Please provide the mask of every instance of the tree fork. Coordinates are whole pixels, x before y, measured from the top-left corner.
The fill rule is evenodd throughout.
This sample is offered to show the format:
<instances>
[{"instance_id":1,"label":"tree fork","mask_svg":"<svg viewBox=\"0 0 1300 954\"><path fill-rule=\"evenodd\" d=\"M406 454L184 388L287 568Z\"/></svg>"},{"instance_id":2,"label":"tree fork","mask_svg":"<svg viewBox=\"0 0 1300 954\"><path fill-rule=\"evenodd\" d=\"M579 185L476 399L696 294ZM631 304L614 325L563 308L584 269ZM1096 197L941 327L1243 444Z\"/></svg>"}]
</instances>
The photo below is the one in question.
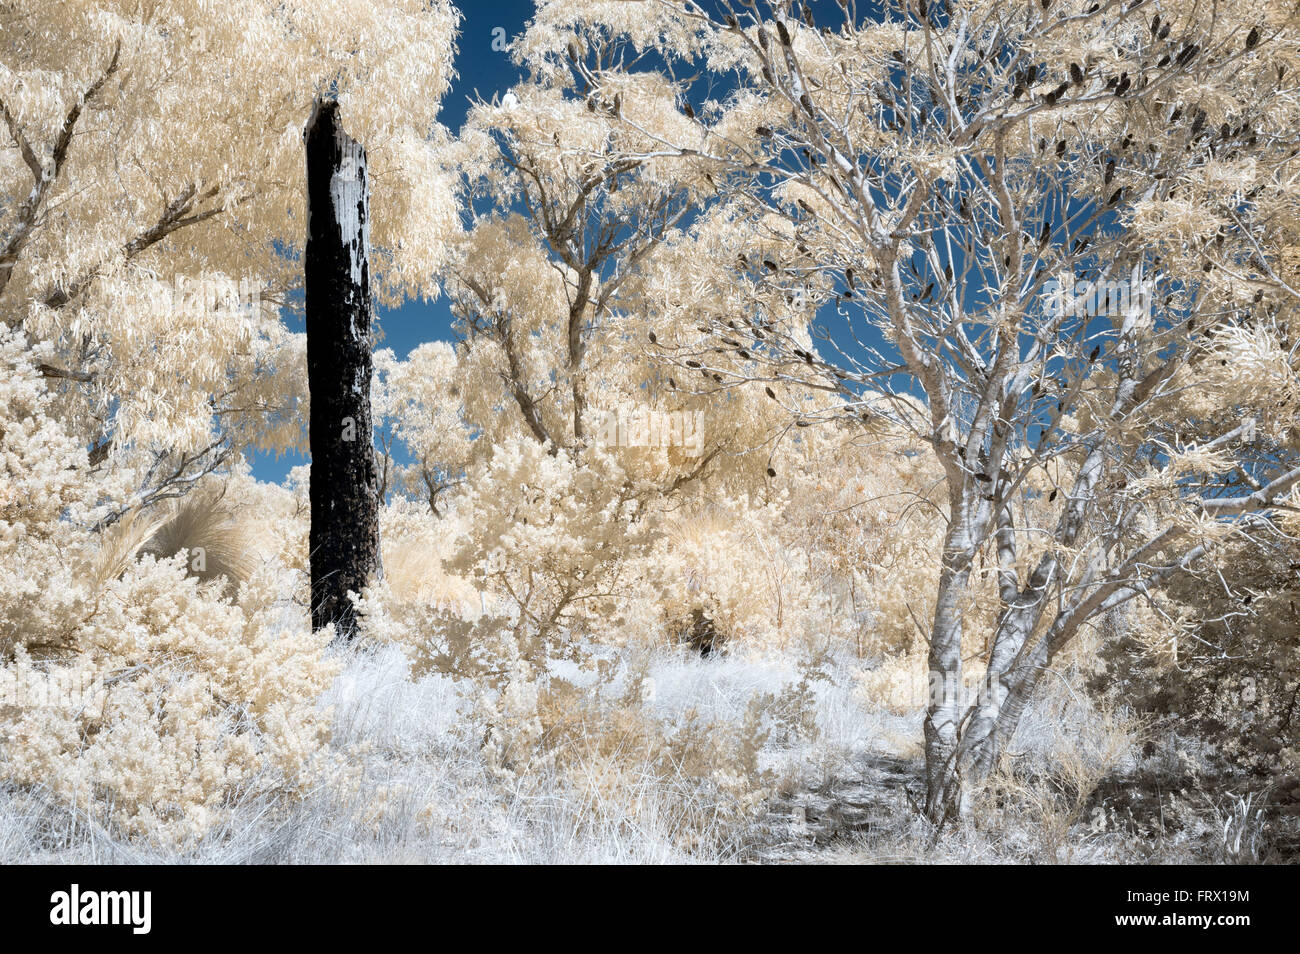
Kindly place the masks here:
<instances>
[{"instance_id":1,"label":"tree fork","mask_svg":"<svg viewBox=\"0 0 1300 954\"><path fill-rule=\"evenodd\" d=\"M304 134L307 172L307 236L305 254L305 302L308 378L311 401L309 432L311 460L310 481L311 516L310 551L312 623L315 630L334 622L339 639L350 639L355 633L355 612L347 593L358 592L381 572L378 530L377 471L373 444L370 399L372 368L368 250L369 216L365 150L342 129L337 102L318 99Z\"/></svg>"}]
</instances>

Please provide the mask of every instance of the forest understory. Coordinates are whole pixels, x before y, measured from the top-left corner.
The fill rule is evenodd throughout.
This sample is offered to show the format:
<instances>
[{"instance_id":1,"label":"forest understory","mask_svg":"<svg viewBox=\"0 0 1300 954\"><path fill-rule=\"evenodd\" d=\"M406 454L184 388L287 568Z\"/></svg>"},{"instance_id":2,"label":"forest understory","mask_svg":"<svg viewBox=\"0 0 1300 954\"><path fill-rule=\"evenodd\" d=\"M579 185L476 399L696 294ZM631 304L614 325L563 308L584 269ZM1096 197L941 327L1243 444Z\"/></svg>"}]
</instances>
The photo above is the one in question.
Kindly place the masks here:
<instances>
[{"instance_id":1,"label":"forest understory","mask_svg":"<svg viewBox=\"0 0 1300 954\"><path fill-rule=\"evenodd\" d=\"M332 707L333 743L347 768L301 792L235 798L229 817L197 843L154 846L127 837L94 815L62 804L37 788L0 790L0 863L185 864L691 864L699 863L956 864L1294 864L1300 849L1297 803L1273 798L1261 778L1217 771L1187 754L1194 744L1172 733L1155 739L1121 717L1100 711L1065 686L1038 700L1017 735L1013 762L991 787L978 820L936 831L919 809L924 796L923 756L918 741L922 711L873 710L861 700L857 660L702 658L687 645L618 660L619 675L590 695L591 680L574 679L575 708L551 712L535 751L505 774L483 752L491 726L480 714L479 688L443 675L412 676L407 658L393 650L343 650L344 670L321 704Z\"/></svg>"}]
</instances>

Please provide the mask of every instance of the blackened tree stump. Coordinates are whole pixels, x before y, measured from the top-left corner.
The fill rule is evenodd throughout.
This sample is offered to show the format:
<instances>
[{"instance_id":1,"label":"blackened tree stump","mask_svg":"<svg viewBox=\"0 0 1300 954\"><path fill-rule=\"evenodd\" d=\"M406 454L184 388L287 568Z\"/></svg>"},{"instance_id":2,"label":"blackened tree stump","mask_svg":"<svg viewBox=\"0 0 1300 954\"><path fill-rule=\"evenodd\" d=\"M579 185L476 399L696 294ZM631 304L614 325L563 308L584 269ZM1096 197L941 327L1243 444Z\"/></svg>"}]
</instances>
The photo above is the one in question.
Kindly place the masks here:
<instances>
[{"instance_id":1,"label":"blackened tree stump","mask_svg":"<svg viewBox=\"0 0 1300 954\"><path fill-rule=\"evenodd\" d=\"M305 131L308 203L305 260L305 296L308 379L311 398L310 425L310 550L312 621L316 630L334 622L339 639L350 639L355 633L355 611L347 592L358 592L380 573L377 478L370 405L372 362L370 323L372 307L368 263L368 202L365 150L342 130L337 102L318 101Z\"/></svg>"}]
</instances>

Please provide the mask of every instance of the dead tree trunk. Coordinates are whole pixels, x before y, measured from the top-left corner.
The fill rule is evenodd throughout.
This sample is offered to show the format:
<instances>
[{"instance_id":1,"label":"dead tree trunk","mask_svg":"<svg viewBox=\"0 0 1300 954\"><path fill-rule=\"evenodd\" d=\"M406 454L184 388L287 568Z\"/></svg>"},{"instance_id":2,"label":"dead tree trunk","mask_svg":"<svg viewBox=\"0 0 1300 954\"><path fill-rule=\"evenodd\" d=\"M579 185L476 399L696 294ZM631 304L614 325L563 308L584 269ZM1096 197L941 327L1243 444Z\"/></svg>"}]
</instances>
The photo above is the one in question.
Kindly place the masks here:
<instances>
[{"instance_id":1,"label":"dead tree trunk","mask_svg":"<svg viewBox=\"0 0 1300 954\"><path fill-rule=\"evenodd\" d=\"M368 267L368 200L365 150L343 132L336 102L318 101L305 131L308 200L305 263L305 296L308 378L310 392L311 512L310 547L312 622L317 629L334 622L339 638L350 639L355 630L355 613L347 592L357 592L379 573L378 499L370 404L372 365L370 324L371 306Z\"/></svg>"}]
</instances>

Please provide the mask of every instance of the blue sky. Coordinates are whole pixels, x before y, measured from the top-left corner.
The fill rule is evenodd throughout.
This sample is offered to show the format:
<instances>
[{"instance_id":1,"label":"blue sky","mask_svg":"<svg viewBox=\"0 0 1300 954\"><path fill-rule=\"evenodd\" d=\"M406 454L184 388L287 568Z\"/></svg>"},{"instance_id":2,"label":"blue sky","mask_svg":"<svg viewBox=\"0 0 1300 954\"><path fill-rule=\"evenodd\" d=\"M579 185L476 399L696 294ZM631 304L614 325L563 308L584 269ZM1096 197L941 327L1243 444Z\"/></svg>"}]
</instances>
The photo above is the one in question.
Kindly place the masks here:
<instances>
[{"instance_id":1,"label":"blue sky","mask_svg":"<svg viewBox=\"0 0 1300 954\"><path fill-rule=\"evenodd\" d=\"M458 78L444 101L440 116L442 123L455 132L460 130L476 91L486 98L515 84L520 74L502 50L492 48L499 38L512 38L520 32L534 10L532 0L473 0L456 4L463 14L456 67ZM390 348L402 358L420 343L432 340L450 340L451 318L447 301L445 297L432 302L414 301L395 309L378 309L377 318L383 338L379 346ZM308 462L306 455L291 453L277 457L271 454L257 453L250 456L254 475L262 480L282 481L292 467Z\"/></svg>"},{"instance_id":2,"label":"blue sky","mask_svg":"<svg viewBox=\"0 0 1300 954\"><path fill-rule=\"evenodd\" d=\"M440 119L452 132L460 130L476 92L489 99L494 93L514 85L521 76L504 51L492 49L498 35L511 38L520 32L533 11L532 0L482 0L457 4L463 15L456 67L458 78L444 101ZM414 301L396 309L379 309L378 320L383 336L382 347L390 348L403 358L415 346L425 341L450 338L450 315L445 297L433 302Z\"/></svg>"}]
</instances>

